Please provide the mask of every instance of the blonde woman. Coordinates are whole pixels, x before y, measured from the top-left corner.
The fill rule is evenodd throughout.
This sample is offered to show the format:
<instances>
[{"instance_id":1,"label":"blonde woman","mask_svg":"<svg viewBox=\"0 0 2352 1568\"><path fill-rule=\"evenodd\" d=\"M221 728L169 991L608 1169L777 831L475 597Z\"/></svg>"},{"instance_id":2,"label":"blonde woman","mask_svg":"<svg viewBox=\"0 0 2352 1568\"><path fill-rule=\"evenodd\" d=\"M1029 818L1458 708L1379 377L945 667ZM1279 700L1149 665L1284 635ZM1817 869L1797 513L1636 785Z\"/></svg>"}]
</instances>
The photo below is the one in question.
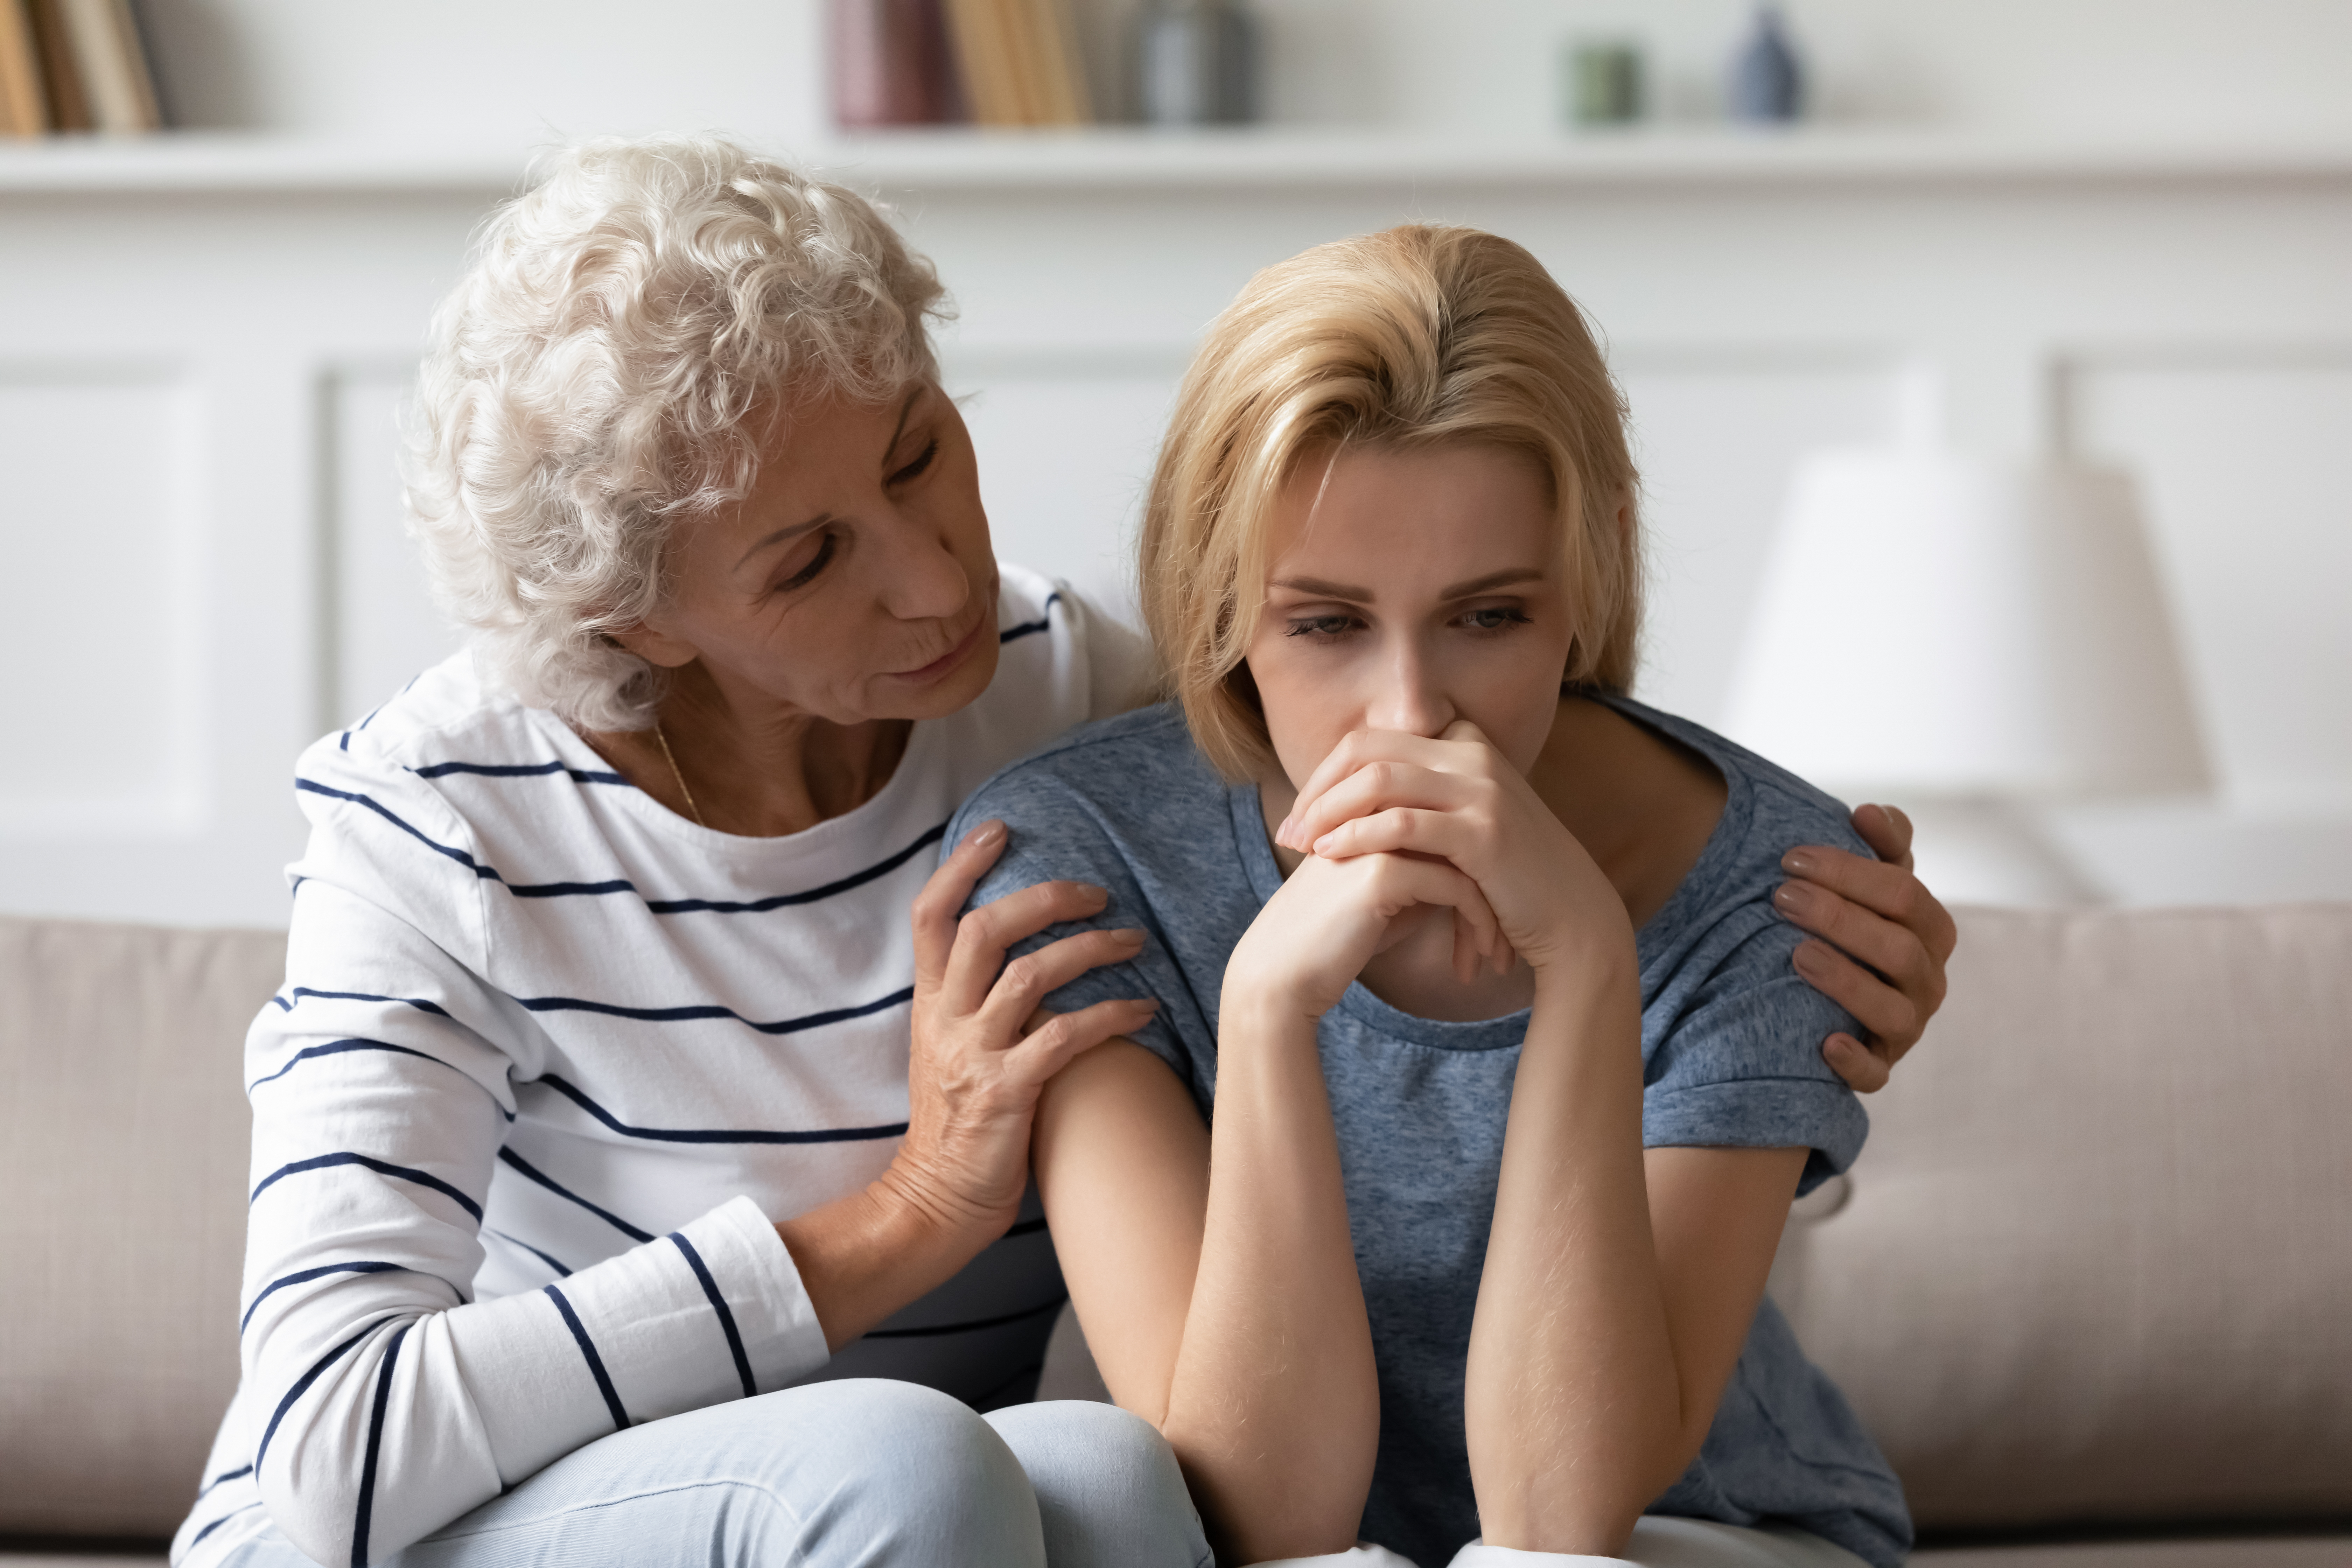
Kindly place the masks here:
<instances>
[{"instance_id":1,"label":"blonde woman","mask_svg":"<svg viewBox=\"0 0 2352 1568\"><path fill-rule=\"evenodd\" d=\"M1832 1384L1808 1363L1762 1288L1790 1200L1855 1157L1866 1120L1819 1044L1853 1022L1797 972L1804 936L1775 909L1787 868L1823 842L1862 851L1839 805L1720 737L1628 699L1639 621L1639 542L1621 399L1573 303L1522 248L1475 230L1412 226L1314 250L1259 276L1213 327L1187 378L1152 488L1142 543L1143 601L1179 700L1087 729L983 787L961 816L1009 824L1013 845L978 896L1063 878L1109 888L1103 923L1143 926L1146 948L1065 986L1049 1007L1141 994L1162 1004L1153 1021L1080 1058L1045 1089L1033 1158L1076 1304L1113 1395L1168 1436L1225 1563L1312 1560L1441 1563L1897 1564L1910 1541L1900 1486Z\"/></svg>"}]
</instances>

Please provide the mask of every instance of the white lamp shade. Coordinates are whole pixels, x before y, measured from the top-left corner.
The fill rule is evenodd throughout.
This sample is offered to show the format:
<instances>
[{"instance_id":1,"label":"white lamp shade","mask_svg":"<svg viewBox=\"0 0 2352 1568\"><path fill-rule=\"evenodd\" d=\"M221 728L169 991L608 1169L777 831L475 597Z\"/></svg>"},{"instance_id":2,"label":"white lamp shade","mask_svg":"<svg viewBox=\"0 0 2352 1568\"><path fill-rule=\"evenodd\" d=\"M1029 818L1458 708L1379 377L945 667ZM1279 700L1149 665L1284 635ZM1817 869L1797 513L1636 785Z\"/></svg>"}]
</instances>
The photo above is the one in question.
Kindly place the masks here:
<instances>
[{"instance_id":1,"label":"white lamp shade","mask_svg":"<svg viewBox=\"0 0 2352 1568\"><path fill-rule=\"evenodd\" d=\"M2128 479L2115 471L2072 465L1999 466L1922 444L1816 453L1800 465L1735 679L1727 729L1746 745L1824 786L1955 796L2049 798L2202 789L2210 779L2168 612Z\"/></svg>"}]
</instances>

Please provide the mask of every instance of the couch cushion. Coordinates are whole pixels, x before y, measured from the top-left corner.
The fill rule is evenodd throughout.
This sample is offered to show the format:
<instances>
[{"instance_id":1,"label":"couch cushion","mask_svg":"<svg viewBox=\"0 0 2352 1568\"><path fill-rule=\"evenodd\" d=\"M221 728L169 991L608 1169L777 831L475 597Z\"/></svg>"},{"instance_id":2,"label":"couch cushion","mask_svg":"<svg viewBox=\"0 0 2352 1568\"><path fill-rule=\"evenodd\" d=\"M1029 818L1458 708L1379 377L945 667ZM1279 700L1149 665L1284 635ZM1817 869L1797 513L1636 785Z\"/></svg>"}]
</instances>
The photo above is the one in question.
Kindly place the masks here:
<instances>
[{"instance_id":1,"label":"couch cushion","mask_svg":"<svg viewBox=\"0 0 2352 1568\"><path fill-rule=\"evenodd\" d=\"M1794 1229L1775 1287L1811 1353L1840 1382L1900 1473L1922 1527L2033 1527L2059 1521L2352 1517L2352 905L2271 910L2088 912L1962 911L1948 1004L1888 1089L1872 1100L1873 1133L1834 1214Z\"/></svg>"},{"instance_id":2,"label":"couch cushion","mask_svg":"<svg viewBox=\"0 0 2352 1568\"><path fill-rule=\"evenodd\" d=\"M2352 1536L2283 1538L2256 1537L2161 1542L2114 1542L1928 1550L1916 1553L1908 1560L1913 1568L2344 1568L2352 1562Z\"/></svg>"},{"instance_id":3,"label":"couch cushion","mask_svg":"<svg viewBox=\"0 0 2352 1568\"><path fill-rule=\"evenodd\" d=\"M0 1191L10 1194L0 1209L0 1533L167 1536L193 1499L205 1452L237 1378L236 1332L250 1131L239 1071L245 1029L283 976L284 936L272 932L179 931L0 918Z\"/></svg>"}]
</instances>

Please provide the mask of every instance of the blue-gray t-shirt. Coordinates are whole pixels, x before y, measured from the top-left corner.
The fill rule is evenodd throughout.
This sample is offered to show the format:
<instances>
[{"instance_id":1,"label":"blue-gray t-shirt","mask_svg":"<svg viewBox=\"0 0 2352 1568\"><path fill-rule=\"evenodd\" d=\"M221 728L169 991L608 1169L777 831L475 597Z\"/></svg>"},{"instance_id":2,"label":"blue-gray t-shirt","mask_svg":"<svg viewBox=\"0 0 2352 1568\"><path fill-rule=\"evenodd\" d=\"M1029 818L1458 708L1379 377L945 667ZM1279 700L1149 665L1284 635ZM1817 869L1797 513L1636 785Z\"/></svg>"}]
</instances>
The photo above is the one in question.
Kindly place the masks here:
<instances>
[{"instance_id":1,"label":"blue-gray t-shirt","mask_svg":"<svg viewBox=\"0 0 2352 1568\"><path fill-rule=\"evenodd\" d=\"M1380 1373L1381 1435L1361 1535L1423 1563L1441 1563L1478 1533L1463 1418L1465 1363L1526 1013L1465 1024L1400 1013L1357 984L1320 1023L1319 1049L1339 1141L1349 1222ZM1701 728L1625 700L1604 699L1612 709L1702 754L1723 773L1728 798L1693 871L1640 932L1645 1144L1811 1148L1801 1191L1849 1166L1865 1139L1865 1114L1820 1056L1821 1041L1854 1022L1793 973L1790 957L1801 937L1770 905L1784 850L1809 842L1866 851L1833 799ZM1048 1000L1064 1012L1111 997L1152 996L1163 1007L1134 1037L1174 1069L1206 1118L1213 1112L1221 980L1230 952L1281 881L1254 785L1230 785L1200 756L1176 710L1163 705L1085 727L995 776L961 808L947 843L990 816L1010 825L1008 852L973 897L977 904L1048 879L1088 880L1110 889L1098 926L1142 926L1150 940L1133 962L1092 971ZM1889 1568L1906 1554L1912 1534L1899 1483L1835 1386L1807 1360L1769 1298L1762 1302L1701 1455L1651 1510L1738 1524L1786 1521Z\"/></svg>"}]
</instances>

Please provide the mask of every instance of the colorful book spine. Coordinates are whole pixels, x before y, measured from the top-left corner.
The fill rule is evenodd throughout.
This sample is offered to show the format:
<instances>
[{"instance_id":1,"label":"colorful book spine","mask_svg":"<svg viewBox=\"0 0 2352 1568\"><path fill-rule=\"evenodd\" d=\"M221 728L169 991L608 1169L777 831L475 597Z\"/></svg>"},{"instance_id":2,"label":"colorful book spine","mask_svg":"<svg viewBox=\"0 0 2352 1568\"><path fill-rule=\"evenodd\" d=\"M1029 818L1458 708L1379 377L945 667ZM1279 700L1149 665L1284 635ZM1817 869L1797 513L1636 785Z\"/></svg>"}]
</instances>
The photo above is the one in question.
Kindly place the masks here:
<instances>
[{"instance_id":1,"label":"colorful book spine","mask_svg":"<svg viewBox=\"0 0 2352 1568\"><path fill-rule=\"evenodd\" d=\"M163 119L146 49L130 0L0 0L0 133L33 134L94 131L112 134L138 134L162 129Z\"/></svg>"},{"instance_id":2,"label":"colorful book spine","mask_svg":"<svg viewBox=\"0 0 2352 1568\"><path fill-rule=\"evenodd\" d=\"M39 137L49 129L49 114L41 65L39 46L26 0L0 0L0 136Z\"/></svg>"},{"instance_id":3,"label":"colorful book spine","mask_svg":"<svg viewBox=\"0 0 2352 1568\"><path fill-rule=\"evenodd\" d=\"M948 0L947 12L957 66L974 121L986 127L1077 126L1093 121L1092 109L1068 0Z\"/></svg>"},{"instance_id":4,"label":"colorful book spine","mask_svg":"<svg viewBox=\"0 0 2352 1568\"><path fill-rule=\"evenodd\" d=\"M78 65L75 58L64 15L63 0L28 0L28 11L38 52L50 131L71 132L90 130L92 125Z\"/></svg>"},{"instance_id":5,"label":"colorful book spine","mask_svg":"<svg viewBox=\"0 0 2352 1568\"><path fill-rule=\"evenodd\" d=\"M105 133L131 135L161 129L154 88L128 0L63 0L64 18L89 107L91 128Z\"/></svg>"}]
</instances>

